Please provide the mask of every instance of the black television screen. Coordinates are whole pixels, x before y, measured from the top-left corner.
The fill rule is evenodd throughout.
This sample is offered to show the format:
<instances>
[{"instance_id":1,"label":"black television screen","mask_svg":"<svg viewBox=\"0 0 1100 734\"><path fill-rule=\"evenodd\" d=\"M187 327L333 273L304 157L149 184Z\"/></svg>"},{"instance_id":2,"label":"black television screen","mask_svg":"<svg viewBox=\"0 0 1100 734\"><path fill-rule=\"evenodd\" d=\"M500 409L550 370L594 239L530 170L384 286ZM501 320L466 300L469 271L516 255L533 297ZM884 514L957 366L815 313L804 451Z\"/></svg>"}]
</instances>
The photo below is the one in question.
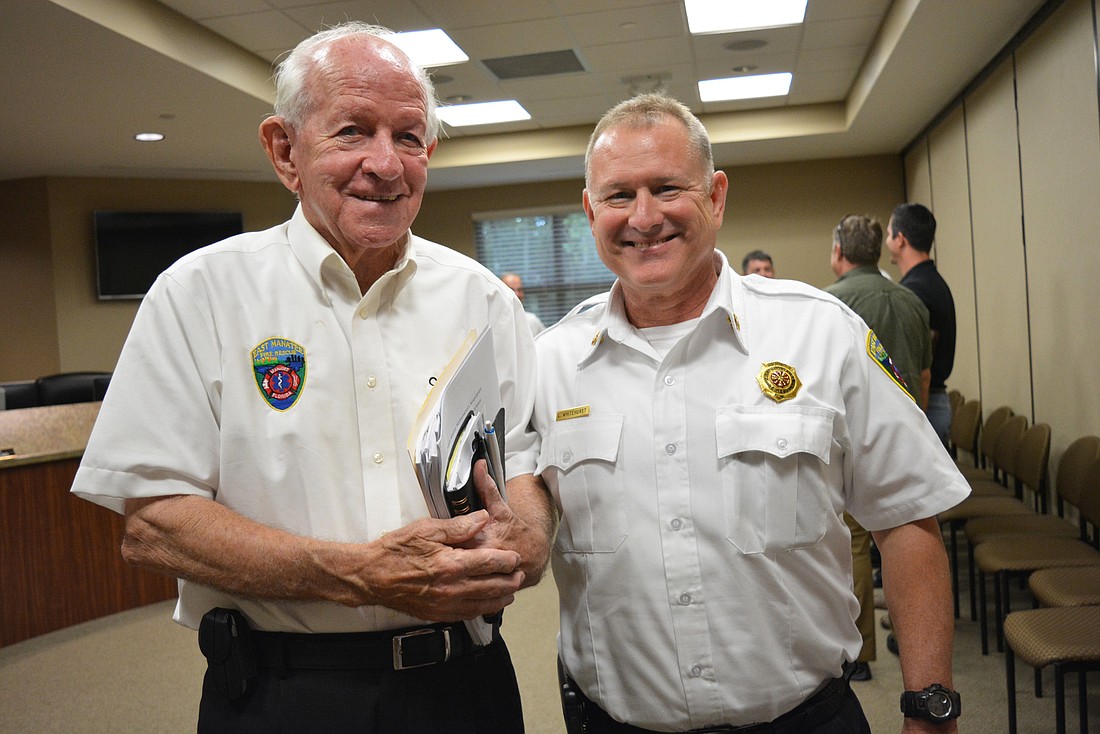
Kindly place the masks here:
<instances>
[{"instance_id":1,"label":"black television screen","mask_svg":"<svg viewBox=\"0 0 1100 734\"><path fill-rule=\"evenodd\" d=\"M139 212L95 211L94 226L98 296L99 300L118 299L138 299L144 296L160 273L185 254L243 231L242 214L227 212Z\"/></svg>"}]
</instances>

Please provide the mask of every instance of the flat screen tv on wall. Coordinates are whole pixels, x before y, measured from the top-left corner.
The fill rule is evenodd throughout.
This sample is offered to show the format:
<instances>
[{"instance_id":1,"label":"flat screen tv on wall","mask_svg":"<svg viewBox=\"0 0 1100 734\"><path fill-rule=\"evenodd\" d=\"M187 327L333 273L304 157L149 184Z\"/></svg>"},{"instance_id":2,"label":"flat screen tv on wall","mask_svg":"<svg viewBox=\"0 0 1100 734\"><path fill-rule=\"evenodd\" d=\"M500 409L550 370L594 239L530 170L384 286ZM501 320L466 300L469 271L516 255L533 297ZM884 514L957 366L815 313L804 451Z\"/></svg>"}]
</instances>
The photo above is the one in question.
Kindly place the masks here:
<instances>
[{"instance_id":1,"label":"flat screen tv on wall","mask_svg":"<svg viewBox=\"0 0 1100 734\"><path fill-rule=\"evenodd\" d=\"M97 296L101 300L124 299L140 299L145 295L158 275L182 256L194 250L243 231L242 215L238 212L146 212L95 211L94 218Z\"/></svg>"}]
</instances>

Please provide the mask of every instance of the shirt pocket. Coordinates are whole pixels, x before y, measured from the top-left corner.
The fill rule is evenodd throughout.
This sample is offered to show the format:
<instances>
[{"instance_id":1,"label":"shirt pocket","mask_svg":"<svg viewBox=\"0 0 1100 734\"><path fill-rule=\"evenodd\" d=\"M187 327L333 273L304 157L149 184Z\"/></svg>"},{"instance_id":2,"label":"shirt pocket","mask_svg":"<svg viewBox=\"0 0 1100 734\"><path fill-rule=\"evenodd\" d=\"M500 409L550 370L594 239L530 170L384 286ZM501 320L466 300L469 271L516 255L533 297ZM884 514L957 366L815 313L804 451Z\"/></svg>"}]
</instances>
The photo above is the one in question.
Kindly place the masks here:
<instances>
[{"instance_id":1,"label":"shirt pocket","mask_svg":"<svg viewBox=\"0 0 1100 734\"><path fill-rule=\"evenodd\" d=\"M834 413L832 409L804 406L723 406L716 411L716 439L728 540L746 555L794 549L815 544L824 536L830 491L827 469L830 459Z\"/></svg>"},{"instance_id":2,"label":"shirt pocket","mask_svg":"<svg viewBox=\"0 0 1100 734\"><path fill-rule=\"evenodd\" d=\"M616 551L626 538L626 509L625 484L619 464L624 417L620 415L602 415L554 423L542 444L537 472L553 467L556 481L552 480L563 514L562 527L557 540L558 547L565 552L592 553L608 553Z\"/></svg>"}]
</instances>

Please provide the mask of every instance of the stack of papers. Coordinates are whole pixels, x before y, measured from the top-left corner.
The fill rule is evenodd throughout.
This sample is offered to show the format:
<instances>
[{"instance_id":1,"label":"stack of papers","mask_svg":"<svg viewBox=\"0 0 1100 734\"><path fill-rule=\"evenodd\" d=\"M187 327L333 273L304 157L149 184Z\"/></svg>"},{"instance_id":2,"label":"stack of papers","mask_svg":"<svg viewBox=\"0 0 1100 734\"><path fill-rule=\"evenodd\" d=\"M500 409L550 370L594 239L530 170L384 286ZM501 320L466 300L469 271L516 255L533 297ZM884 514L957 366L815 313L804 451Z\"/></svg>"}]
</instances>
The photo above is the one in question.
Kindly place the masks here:
<instances>
[{"instance_id":1,"label":"stack of papers","mask_svg":"<svg viewBox=\"0 0 1100 734\"><path fill-rule=\"evenodd\" d=\"M496 369L491 327L487 326L480 334L472 330L440 375L424 403L409 435L407 448L429 511L435 518L447 518L475 511L482 506L473 481L473 466L479 458L487 458L490 474L504 498L504 414ZM479 618L466 623L475 642L486 645L491 641L493 625Z\"/></svg>"}]
</instances>

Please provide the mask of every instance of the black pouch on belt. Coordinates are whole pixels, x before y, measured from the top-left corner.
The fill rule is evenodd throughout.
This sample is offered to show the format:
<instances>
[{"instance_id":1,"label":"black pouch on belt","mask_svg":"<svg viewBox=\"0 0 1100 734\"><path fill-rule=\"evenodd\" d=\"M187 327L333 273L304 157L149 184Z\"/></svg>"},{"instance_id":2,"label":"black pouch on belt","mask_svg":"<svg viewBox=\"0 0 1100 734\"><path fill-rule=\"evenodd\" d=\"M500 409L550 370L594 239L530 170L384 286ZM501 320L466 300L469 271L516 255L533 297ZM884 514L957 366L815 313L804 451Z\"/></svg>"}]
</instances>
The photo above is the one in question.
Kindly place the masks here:
<instances>
[{"instance_id":1,"label":"black pouch on belt","mask_svg":"<svg viewBox=\"0 0 1100 734\"><path fill-rule=\"evenodd\" d=\"M199 627L199 646L208 663L208 673L219 690L230 700L237 699L247 691L249 680L255 676L257 671L255 649L251 634L251 629L246 619L240 611L234 609L214 608L204 615Z\"/></svg>"}]
</instances>

